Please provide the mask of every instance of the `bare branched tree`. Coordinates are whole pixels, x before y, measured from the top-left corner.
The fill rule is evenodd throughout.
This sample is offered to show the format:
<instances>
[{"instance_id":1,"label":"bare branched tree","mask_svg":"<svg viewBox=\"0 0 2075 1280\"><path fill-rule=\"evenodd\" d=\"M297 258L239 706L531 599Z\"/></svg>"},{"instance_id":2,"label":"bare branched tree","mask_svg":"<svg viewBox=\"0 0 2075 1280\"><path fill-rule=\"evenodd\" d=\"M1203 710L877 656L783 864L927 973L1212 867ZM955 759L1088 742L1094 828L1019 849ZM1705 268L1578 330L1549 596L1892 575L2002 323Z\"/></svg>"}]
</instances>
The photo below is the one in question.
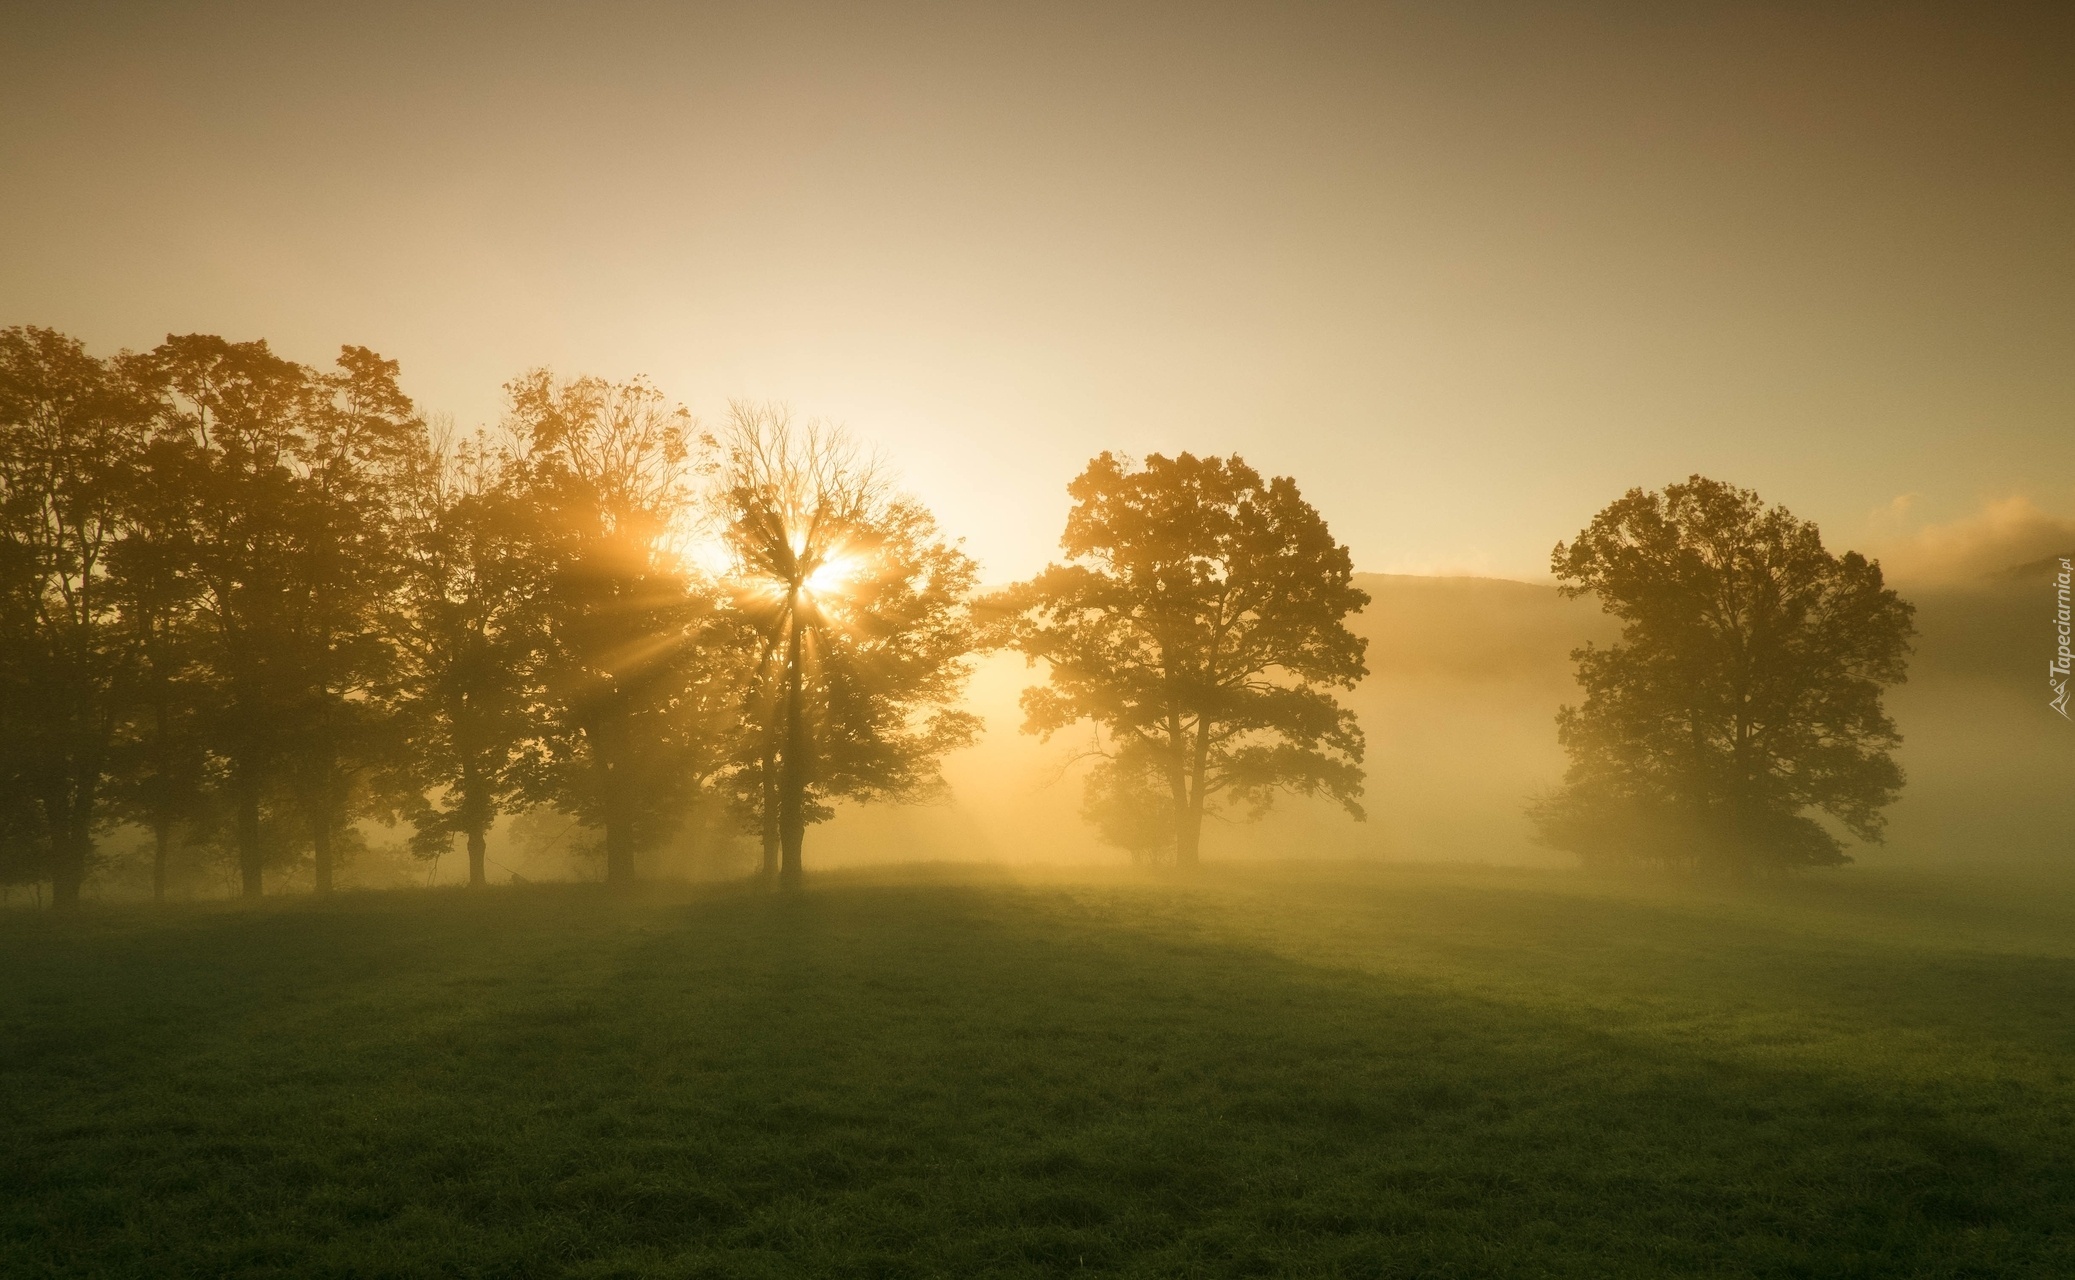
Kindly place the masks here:
<instances>
[{"instance_id":1,"label":"bare branched tree","mask_svg":"<svg viewBox=\"0 0 2075 1280\"><path fill-rule=\"evenodd\" d=\"M972 636L967 601L975 573L971 560L940 539L926 510L893 492L880 466L836 427L796 424L784 408L737 403L731 409L715 503L732 566L736 610L756 635L761 666L749 692L750 762L766 869L790 881L800 876L805 828L829 815L832 798L912 797L938 782L934 764L944 752L970 740L976 721L950 708L963 684Z\"/></svg>"}]
</instances>

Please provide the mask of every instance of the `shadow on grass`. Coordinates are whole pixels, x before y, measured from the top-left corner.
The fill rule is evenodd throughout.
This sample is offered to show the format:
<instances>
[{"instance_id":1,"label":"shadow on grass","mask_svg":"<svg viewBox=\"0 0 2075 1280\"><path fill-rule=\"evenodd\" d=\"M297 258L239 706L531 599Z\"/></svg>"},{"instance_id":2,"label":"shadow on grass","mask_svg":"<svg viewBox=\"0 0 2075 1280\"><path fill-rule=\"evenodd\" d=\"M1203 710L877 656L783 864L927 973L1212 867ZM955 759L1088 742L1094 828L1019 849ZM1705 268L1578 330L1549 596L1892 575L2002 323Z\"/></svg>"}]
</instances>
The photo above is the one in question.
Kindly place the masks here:
<instances>
[{"instance_id":1,"label":"shadow on grass","mask_svg":"<svg viewBox=\"0 0 2075 1280\"><path fill-rule=\"evenodd\" d=\"M369 897L331 907L126 918L0 934L9 987L0 997L0 1270L10 1274L1039 1275L1078 1271L1155 1275L2054 1275L2071 1273L2067 1078L1982 1071L1881 1073L1879 1062L1767 1061L1714 1006L1790 1004L1808 1021L1884 973L1888 1002L1864 1019L1929 1036L1961 1005L2026 1010L2018 1048L2050 1055L2056 1034L2035 1012L2075 984L2075 964L2056 958L1912 953L1738 921L1702 928L1670 905L1436 888L1383 902L1362 884L1272 920L1279 900L1124 884L1096 890L937 878L834 878L797 897L731 891L627 903L579 889ZM1360 948L1364 921L1419 936Z\"/></svg>"}]
</instances>

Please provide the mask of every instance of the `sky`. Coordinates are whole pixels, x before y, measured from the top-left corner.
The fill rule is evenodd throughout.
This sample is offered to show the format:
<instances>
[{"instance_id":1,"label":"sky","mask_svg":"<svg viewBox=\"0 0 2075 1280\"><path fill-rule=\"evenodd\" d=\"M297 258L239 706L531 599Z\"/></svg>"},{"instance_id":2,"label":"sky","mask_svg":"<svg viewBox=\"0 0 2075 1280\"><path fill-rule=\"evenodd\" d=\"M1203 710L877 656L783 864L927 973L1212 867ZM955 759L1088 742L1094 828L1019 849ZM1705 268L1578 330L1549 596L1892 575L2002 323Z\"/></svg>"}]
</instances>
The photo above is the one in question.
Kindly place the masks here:
<instances>
[{"instance_id":1,"label":"sky","mask_svg":"<svg viewBox=\"0 0 2075 1280\"><path fill-rule=\"evenodd\" d=\"M711 422L735 399L782 402L869 439L997 582L1030 573L1054 553L1070 479L1094 452L1239 452L1263 472L1292 475L1365 570L1545 577L1550 548L1621 492L1702 473L1748 486L1822 524L1832 546L1863 546L1925 574L1975 572L2075 542L2075 6L1844 4L986 5L27 5L0 1L0 322L53 325L106 352L193 330L269 340L280 353L320 364L349 342L401 359L408 391L464 426L497 419L501 383L528 367L649 378Z\"/></svg>"}]
</instances>

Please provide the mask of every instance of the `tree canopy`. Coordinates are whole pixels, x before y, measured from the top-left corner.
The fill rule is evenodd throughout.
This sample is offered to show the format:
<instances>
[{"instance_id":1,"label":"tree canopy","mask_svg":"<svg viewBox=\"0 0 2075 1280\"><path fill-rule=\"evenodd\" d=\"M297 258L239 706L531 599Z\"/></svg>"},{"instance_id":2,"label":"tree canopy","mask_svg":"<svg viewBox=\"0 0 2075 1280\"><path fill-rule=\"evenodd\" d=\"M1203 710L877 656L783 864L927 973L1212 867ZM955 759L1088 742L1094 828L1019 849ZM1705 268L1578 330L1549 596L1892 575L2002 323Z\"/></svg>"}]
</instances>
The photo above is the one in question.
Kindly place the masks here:
<instances>
[{"instance_id":1,"label":"tree canopy","mask_svg":"<svg viewBox=\"0 0 2075 1280\"><path fill-rule=\"evenodd\" d=\"M1890 754L1901 738L1883 705L1883 690L1905 679L1914 610L1884 584L1879 565L1854 552L1826 551L1816 526L1746 490L1697 476L1657 492L1631 491L1599 513L1575 540L1555 546L1551 568L1567 596L1591 595L1624 624L1620 641L1574 652L1584 702L1559 712L1557 733L1571 761L1562 787L1530 810L1544 841L1592 861L1747 871L1848 862L1840 836L1812 815L1821 814L1861 841L1878 842L1904 776Z\"/></svg>"},{"instance_id":2,"label":"tree canopy","mask_svg":"<svg viewBox=\"0 0 2075 1280\"><path fill-rule=\"evenodd\" d=\"M1000 640L1048 669L1048 683L1025 692L1026 731L1048 736L1085 720L1098 727L1098 758L1088 780L1085 811L1106 839L1144 857L1197 862L1204 818L1232 800L1257 817L1282 792L1328 797L1359 821L1364 742L1356 718L1333 695L1363 677L1365 642L1345 625L1369 600L1352 582L1351 558L1288 476L1266 480L1239 458L1150 455L1141 466L1104 452L1068 488L1073 503L1060 544L1068 559L993 598Z\"/></svg>"}]
</instances>

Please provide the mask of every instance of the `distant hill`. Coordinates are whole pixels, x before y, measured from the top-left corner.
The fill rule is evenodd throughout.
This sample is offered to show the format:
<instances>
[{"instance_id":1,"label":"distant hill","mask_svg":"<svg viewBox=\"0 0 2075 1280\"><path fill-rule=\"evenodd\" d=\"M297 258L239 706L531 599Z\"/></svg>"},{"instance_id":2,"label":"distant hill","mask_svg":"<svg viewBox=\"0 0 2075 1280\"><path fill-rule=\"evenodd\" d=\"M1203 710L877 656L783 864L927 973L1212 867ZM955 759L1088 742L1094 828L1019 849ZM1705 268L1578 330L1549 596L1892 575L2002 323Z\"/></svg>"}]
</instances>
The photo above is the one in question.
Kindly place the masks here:
<instances>
[{"instance_id":1,"label":"distant hill","mask_svg":"<svg viewBox=\"0 0 2075 1280\"><path fill-rule=\"evenodd\" d=\"M1590 598L1564 599L1552 585L1472 576L1427 576L1362 573L1354 581L1372 596L1372 603L1350 626L1370 641L1369 667L1376 678L1424 676L1473 680L1570 679L1570 652L1589 641L1608 643L1618 638L1619 626ZM2043 660L2043 632L2050 631L2057 557L2008 568L1966 584L1898 587L1904 598L1916 606L1917 635L1911 666L1913 678L1953 676L2031 686Z\"/></svg>"},{"instance_id":2,"label":"distant hill","mask_svg":"<svg viewBox=\"0 0 2075 1280\"><path fill-rule=\"evenodd\" d=\"M2016 565L1992 575L1994 580L2029 581L2042 577L2053 578L2059 573L2062 559L2075 560L2075 547L2070 549L2038 560Z\"/></svg>"}]
</instances>

